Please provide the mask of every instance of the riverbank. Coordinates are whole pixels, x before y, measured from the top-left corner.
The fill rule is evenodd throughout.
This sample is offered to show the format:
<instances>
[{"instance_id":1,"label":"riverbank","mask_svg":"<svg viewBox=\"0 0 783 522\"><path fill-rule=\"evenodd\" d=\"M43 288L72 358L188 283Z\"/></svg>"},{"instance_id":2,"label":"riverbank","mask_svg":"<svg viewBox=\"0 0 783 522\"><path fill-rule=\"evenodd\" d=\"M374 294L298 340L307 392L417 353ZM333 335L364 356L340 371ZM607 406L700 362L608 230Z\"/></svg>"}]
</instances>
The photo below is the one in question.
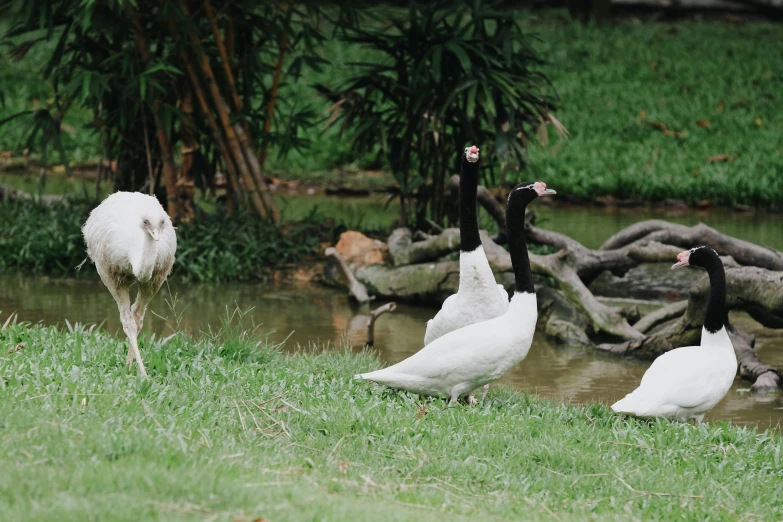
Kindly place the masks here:
<instances>
[{"instance_id":1,"label":"riverbank","mask_svg":"<svg viewBox=\"0 0 783 522\"><path fill-rule=\"evenodd\" d=\"M285 355L247 335L241 324L233 323L211 338L196 342L182 335L164 340L145 338L141 347L151 378L142 381L126 371L123 342L98 331L72 327L69 331L13 324L0 332L0 415L4 436L0 456L5 471L0 478L0 510L12 519L81 520L88 518L182 520L210 517L216 520L441 520L445 514L454 519L543 520L708 518L712 520L775 519L783 514L780 453L783 441L777 432L762 433L721 423L696 426L664 422L642 423L613 416L602 406L578 407L559 404L494 387L487 402L478 407L454 406L351 381L352 374L380 366L371 355L346 353Z\"/></svg>"}]
</instances>

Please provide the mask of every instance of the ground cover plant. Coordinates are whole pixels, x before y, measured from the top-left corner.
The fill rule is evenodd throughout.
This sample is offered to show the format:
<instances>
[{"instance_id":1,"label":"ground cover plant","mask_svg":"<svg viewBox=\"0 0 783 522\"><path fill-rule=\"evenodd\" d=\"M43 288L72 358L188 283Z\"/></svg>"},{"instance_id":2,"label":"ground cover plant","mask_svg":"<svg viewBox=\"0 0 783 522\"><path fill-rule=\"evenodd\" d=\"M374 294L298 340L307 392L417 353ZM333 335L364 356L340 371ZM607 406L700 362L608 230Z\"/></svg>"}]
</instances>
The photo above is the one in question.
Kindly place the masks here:
<instances>
[{"instance_id":1,"label":"ground cover plant","mask_svg":"<svg viewBox=\"0 0 783 522\"><path fill-rule=\"evenodd\" d=\"M308 213L297 216L297 220L274 224L247 211L240 211L232 217L219 212L206 214L196 222L180 225L177 230L177 258L171 277L176 280L194 282L217 282L235 280L262 280L269 275L269 270L300 262L309 256L317 255L320 244L324 242L334 242L346 226L320 216L316 207ZM0 222L5 224L0 233L0 272L15 272L72 277L98 277L91 263L79 271L74 270L87 256L81 229L93 205L90 201L73 199L49 205L41 205L27 200L0 205Z\"/></svg>"},{"instance_id":2,"label":"ground cover plant","mask_svg":"<svg viewBox=\"0 0 783 522\"><path fill-rule=\"evenodd\" d=\"M479 407L455 406L352 381L351 375L381 366L377 358L367 353L304 351L288 356L254 332L249 316L234 311L223 318L222 326L195 339L179 334L163 339L147 336L140 343L151 378L141 379L125 370L125 344L93 327L70 325L63 329L12 323L0 332L0 460L0 511L10 520L300 520L470 520L629 520L698 520L779 519L783 514L783 471L780 434L718 424L688 425L661 421L646 423L616 417L603 406L566 406L496 387Z\"/></svg>"}]
</instances>

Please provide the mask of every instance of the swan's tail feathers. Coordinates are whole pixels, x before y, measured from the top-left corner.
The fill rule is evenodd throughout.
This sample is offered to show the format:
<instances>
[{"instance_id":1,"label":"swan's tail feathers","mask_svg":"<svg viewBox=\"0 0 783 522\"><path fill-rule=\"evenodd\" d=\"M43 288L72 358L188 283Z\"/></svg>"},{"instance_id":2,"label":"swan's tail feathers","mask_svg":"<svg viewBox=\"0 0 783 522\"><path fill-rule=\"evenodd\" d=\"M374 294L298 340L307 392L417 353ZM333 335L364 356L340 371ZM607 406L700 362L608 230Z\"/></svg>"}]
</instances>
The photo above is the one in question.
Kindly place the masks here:
<instances>
[{"instance_id":1,"label":"swan's tail feathers","mask_svg":"<svg viewBox=\"0 0 783 522\"><path fill-rule=\"evenodd\" d=\"M615 412L640 417L655 416L659 414L660 407L659 402L655 397L647 394L639 394L637 389L637 392L631 393L624 398L613 404L610 408Z\"/></svg>"},{"instance_id":2,"label":"swan's tail feathers","mask_svg":"<svg viewBox=\"0 0 783 522\"><path fill-rule=\"evenodd\" d=\"M626 397L612 404L611 408L613 412L620 413L631 413L632 407L628 400L630 396L626 396Z\"/></svg>"},{"instance_id":3,"label":"swan's tail feathers","mask_svg":"<svg viewBox=\"0 0 783 522\"><path fill-rule=\"evenodd\" d=\"M388 375L385 369L375 371L361 374L357 374L352 378L359 380L366 380L375 382L384 383L384 375Z\"/></svg>"}]
</instances>

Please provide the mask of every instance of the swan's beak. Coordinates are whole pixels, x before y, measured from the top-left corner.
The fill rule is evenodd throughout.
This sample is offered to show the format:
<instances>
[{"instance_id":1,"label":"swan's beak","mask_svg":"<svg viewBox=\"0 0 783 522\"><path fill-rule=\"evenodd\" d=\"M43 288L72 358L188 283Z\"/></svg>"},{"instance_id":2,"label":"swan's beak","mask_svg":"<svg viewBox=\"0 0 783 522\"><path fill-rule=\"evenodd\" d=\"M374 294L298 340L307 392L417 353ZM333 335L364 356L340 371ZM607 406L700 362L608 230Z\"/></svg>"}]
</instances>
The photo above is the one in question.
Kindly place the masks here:
<instances>
[{"instance_id":1,"label":"swan's beak","mask_svg":"<svg viewBox=\"0 0 783 522\"><path fill-rule=\"evenodd\" d=\"M469 162L473 163L479 160L479 150L475 145L470 147L466 153L466 158Z\"/></svg>"},{"instance_id":2,"label":"swan's beak","mask_svg":"<svg viewBox=\"0 0 783 522\"><path fill-rule=\"evenodd\" d=\"M546 188L546 184L543 182L535 182L534 185L534 189L539 196L552 195L556 194L555 190Z\"/></svg>"},{"instance_id":3,"label":"swan's beak","mask_svg":"<svg viewBox=\"0 0 783 522\"><path fill-rule=\"evenodd\" d=\"M677 268L685 267L689 266L689 261L690 251L684 251L677 255L678 262L671 266L672 271Z\"/></svg>"},{"instance_id":4,"label":"swan's beak","mask_svg":"<svg viewBox=\"0 0 783 522\"><path fill-rule=\"evenodd\" d=\"M155 241L159 241L160 239L160 231L158 230L150 230L150 232L149 232L151 236Z\"/></svg>"}]
</instances>

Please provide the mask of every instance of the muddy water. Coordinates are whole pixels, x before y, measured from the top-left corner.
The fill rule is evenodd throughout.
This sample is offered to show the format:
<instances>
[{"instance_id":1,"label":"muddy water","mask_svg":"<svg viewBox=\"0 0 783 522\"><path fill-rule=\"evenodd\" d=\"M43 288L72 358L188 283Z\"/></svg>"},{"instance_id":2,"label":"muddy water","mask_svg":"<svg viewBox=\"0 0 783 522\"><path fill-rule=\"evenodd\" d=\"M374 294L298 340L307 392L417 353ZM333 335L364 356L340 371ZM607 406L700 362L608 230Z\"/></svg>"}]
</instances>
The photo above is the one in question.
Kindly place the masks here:
<instances>
[{"instance_id":1,"label":"muddy water","mask_svg":"<svg viewBox=\"0 0 783 522\"><path fill-rule=\"evenodd\" d=\"M244 317L245 328L257 325L259 334L274 328L269 340L283 342L286 350L306 349L322 342L343 350L347 343L359 351L364 342L366 318L342 291L308 286L266 286L247 284L214 286L171 287L171 293L165 288L153 302L145 326L160 335L165 335L177 326L195 335L218 326L227 309L253 309ZM577 404L609 403L620 398L637 385L648 363L605 356L551 345L542 335L537 335L527 359L503 379L505 383L529 393ZM0 276L0 308L3 320L11 310L18 310L20 320L63 325L65 320L84 323L101 323L106 330L123 335L113 299L99 281L51 280ZM435 309L400 305L395 313L384 315L376 324L376 348L385 362L394 363L413 353L421 347L426 321L436 313ZM762 429L778 426L783 416L783 401L779 396L759 397L743 391L749 384L738 379L728 396L708 415L710 419L729 419L736 424L756 426ZM783 337L782 333L756 329L760 356L767 362L783 367ZM749 330L753 321L740 317L735 320ZM173 308L167 304L173 296L177 298Z\"/></svg>"}]
</instances>

